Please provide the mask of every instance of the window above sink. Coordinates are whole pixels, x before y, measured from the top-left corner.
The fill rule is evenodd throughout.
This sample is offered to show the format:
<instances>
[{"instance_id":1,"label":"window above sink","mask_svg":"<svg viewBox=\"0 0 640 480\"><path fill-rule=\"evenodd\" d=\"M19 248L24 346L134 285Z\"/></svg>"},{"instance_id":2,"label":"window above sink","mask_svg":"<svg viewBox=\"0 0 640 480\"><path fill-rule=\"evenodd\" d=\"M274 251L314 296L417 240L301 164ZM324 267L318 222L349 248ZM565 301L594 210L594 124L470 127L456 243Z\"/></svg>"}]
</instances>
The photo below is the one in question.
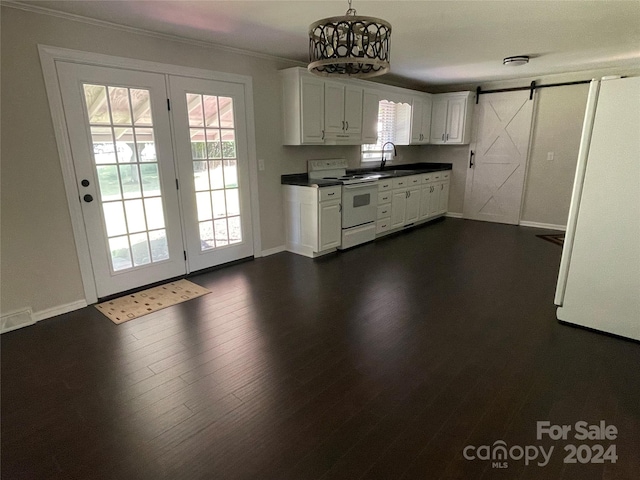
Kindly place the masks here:
<instances>
[{"instance_id":1,"label":"window above sink","mask_svg":"<svg viewBox=\"0 0 640 480\"><path fill-rule=\"evenodd\" d=\"M377 143L373 144L363 144L361 150L361 162L380 162L382 157L382 147L386 142L391 142L397 145L408 145L410 140L410 133L412 109L409 103L398 103L383 99L379 101L378 114L378 130Z\"/></svg>"}]
</instances>

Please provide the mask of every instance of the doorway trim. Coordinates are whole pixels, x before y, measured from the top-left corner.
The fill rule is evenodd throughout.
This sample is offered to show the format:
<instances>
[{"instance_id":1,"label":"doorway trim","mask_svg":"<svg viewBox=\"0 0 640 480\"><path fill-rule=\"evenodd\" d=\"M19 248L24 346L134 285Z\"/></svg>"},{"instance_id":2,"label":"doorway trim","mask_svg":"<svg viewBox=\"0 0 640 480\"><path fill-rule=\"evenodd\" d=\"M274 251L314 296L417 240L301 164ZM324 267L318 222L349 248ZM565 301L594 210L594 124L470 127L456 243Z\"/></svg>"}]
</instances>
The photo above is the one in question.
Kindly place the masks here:
<instances>
[{"instance_id":1,"label":"doorway trim","mask_svg":"<svg viewBox=\"0 0 640 480\"><path fill-rule=\"evenodd\" d=\"M71 149L55 62L67 62L171 75L240 84L244 86L245 102L245 112L247 123L247 139L250 185L250 205L252 220L254 256L261 256L261 238L258 196L258 181L252 77L208 70L113 56L43 45L38 45L39 53L63 177L85 297L87 304L97 303L98 298L88 241L84 225Z\"/></svg>"}]
</instances>

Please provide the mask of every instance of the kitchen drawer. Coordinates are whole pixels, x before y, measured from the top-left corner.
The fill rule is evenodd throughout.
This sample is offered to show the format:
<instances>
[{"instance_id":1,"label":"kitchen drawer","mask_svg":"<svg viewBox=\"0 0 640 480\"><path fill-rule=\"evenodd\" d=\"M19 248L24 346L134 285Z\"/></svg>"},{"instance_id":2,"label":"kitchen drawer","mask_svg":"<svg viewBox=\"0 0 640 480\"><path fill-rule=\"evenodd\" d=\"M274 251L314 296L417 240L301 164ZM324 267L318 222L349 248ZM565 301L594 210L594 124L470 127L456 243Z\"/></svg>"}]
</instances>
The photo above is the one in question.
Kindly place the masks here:
<instances>
[{"instance_id":1,"label":"kitchen drawer","mask_svg":"<svg viewBox=\"0 0 640 480\"><path fill-rule=\"evenodd\" d=\"M396 189L406 187L408 184L408 177L404 176L404 177L393 178L393 189Z\"/></svg>"},{"instance_id":2,"label":"kitchen drawer","mask_svg":"<svg viewBox=\"0 0 640 480\"><path fill-rule=\"evenodd\" d=\"M319 201L321 202L329 200L333 200L341 198L341 186L332 186L330 187L323 187L319 189Z\"/></svg>"},{"instance_id":3,"label":"kitchen drawer","mask_svg":"<svg viewBox=\"0 0 640 480\"><path fill-rule=\"evenodd\" d=\"M392 195L390 191L386 191L388 192L382 192L378 194L378 205L381 205L386 203L390 203L392 198Z\"/></svg>"},{"instance_id":4,"label":"kitchen drawer","mask_svg":"<svg viewBox=\"0 0 640 480\"><path fill-rule=\"evenodd\" d=\"M383 218L378 220L376 223L376 234L379 234L387 231L390 230L391 226L391 219L392 218L388 217L387 218Z\"/></svg>"},{"instance_id":5,"label":"kitchen drawer","mask_svg":"<svg viewBox=\"0 0 640 480\"><path fill-rule=\"evenodd\" d=\"M382 205L379 205L377 209L377 218L379 219L390 216L391 214L391 204L386 204Z\"/></svg>"},{"instance_id":6,"label":"kitchen drawer","mask_svg":"<svg viewBox=\"0 0 640 480\"><path fill-rule=\"evenodd\" d=\"M378 189L380 192L390 190L392 187L392 179L388 178L390 179L380 180L379 179L378 185Z\"/></svg>"},{"instance_id":7,"label":"kitchen drawer","mask_svg":"<svg viewBox=\"0 0 640 480\"><path fill-rule=\"evenodd\" d=\"M407 180L407 185L411 186L418 185L421 183L421 178L419 175L415 175L413 176L405 177Z\"/></svg>"}]
</instances>

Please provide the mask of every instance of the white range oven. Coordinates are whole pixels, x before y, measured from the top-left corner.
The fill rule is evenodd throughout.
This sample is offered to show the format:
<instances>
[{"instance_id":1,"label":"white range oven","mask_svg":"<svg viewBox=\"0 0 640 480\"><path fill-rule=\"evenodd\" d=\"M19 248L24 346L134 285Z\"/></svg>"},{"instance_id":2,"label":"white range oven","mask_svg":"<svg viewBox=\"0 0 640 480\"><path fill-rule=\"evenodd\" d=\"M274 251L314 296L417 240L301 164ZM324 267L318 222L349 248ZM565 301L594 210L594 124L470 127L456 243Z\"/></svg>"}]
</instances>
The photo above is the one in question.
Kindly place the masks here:
<instances>
[{"instance_id":1,"label":"white range oven","mask_svg":"<svg viewBox=\"0 0 640 480\"><path fill-rule=\"evenodd\" d=\"M381 175L373 174L346 174L347 164L346 159L329 159L325 160L309 160L308 165L308 175L310 179L334 180L342 183L342 236L340 249L346 249L375 239L376 227L378 180Z\"/></svg>"}]
</instances>

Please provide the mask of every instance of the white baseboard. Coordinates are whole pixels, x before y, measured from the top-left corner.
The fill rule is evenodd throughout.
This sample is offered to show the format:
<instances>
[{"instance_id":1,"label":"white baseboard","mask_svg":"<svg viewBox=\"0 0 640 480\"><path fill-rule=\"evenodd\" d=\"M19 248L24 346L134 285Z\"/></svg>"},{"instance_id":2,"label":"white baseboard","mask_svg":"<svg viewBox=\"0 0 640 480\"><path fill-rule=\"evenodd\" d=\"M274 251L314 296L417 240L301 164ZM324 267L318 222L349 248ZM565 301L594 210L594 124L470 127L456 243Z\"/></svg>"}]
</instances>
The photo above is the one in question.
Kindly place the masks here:
<instances>
[{"instance_id":1,"label":"white baseboard","mask_svg":"<svg viewBox=\"0 0 640 480\"><path fill-rule=\"evenodd\" d=\"M544 229L548 229L562 231L566 231L566 225L560 225L544 223L527 221L520 221L519 226L538 228Z\"/></svg>"},{"instance_id":2,"label":"white baseboard","mask_svg":"<svg viewBox=\"0 0 640 480\"><path fill-rule=\"evenodd\" d=\"M83 308L87 306L86 300L78 300L80 301L73 302L66 304L35 312L33 314L34 319L36 322Z\"/></svg>"},{"instance_id":3,"label":"white baseboard","mask_svg":"<svg viewBox=\"0 0 640 480\"><path fill-rule=\"evenodd\" d=\"M283 246L280 246L265 250L262 250L261 255L263 257L264 257L279 253L286 251L285 245L281 245Z\"/></svg>"},{"instance_id":4,"label":"white baseboard","mask_svg":"<svg viewBox=\"0 0 640 480\"><path fill-rule=\"evenodd\" d=\"M445 217L454 218L463 218L463 214L461 213L451 212L447 212L445 215Z\"/></svg>"}]
</instances>

